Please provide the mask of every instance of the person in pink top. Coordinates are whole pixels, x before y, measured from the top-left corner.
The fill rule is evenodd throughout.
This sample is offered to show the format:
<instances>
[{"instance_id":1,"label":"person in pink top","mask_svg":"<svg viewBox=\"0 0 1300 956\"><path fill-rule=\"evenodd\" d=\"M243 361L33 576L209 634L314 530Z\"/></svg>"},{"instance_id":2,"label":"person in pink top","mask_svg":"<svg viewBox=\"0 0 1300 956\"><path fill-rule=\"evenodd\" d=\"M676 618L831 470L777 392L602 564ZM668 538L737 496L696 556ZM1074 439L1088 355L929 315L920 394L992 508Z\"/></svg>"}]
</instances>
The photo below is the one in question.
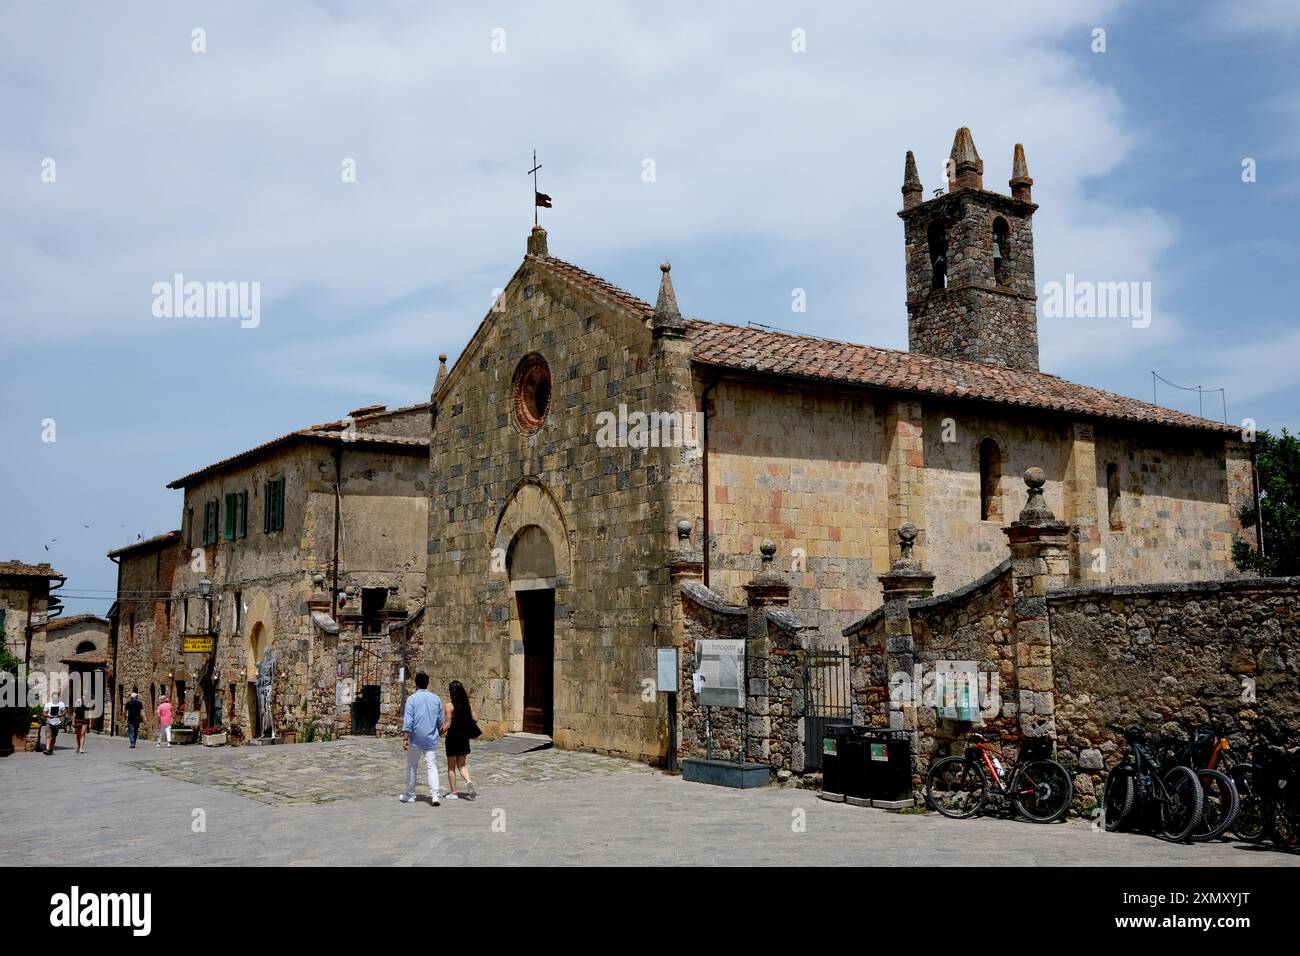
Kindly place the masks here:
<instances>
[{"instance_id":1,"label":"person in pink top","mask_svg":"<svg viewBox=\"0 0 1300 956\"><path fill-rule=\"evenodd\" d=\"M172 706L167 696L163 695L162 699L158 706L156 711L159 721L159 729L157 746L161 747L165 738L168 747L172 746L171 742Z\"/></svg>"}]
</instances>

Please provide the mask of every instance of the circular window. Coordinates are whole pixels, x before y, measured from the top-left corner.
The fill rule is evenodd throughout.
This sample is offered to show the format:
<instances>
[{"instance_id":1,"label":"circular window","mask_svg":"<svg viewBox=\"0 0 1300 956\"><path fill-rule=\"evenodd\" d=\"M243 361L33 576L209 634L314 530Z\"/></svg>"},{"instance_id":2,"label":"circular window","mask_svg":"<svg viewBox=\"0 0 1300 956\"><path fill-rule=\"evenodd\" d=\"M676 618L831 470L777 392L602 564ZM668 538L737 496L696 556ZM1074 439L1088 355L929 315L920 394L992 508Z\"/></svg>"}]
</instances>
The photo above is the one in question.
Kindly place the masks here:
<instances>
[{"instance_id":1,"label":"circular window","mask_svg":"<svg viewBox=\"0 0 1300 956\"><path fill-rule=\"evenodd\" d=\"M544 422L551 400L551 379L548 365L540 354L534 353L524 357L515 373L513 384L513 403L515 420L519 427L528 434L536 433Z\"/></svg>"}]
</instances>

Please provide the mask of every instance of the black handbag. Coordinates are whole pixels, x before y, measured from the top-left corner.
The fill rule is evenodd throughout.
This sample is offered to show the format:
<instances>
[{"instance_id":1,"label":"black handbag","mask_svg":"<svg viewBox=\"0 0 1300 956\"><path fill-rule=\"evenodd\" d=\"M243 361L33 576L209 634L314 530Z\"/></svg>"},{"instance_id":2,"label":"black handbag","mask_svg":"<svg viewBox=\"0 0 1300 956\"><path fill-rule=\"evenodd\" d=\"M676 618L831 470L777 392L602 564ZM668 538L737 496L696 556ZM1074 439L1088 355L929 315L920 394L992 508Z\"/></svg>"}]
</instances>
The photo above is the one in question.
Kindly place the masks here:
<instances>
[{"instance_id":1,"label":"black handbag","mask_svg":"<svg viewBox=\"0 0 1300 956\"><path fill-rule=\"evenodd\" d=\"M482 735L482 731L476 721L471 716L469 723L469 729L467 735L469 739L477 739Z\"/></svg>"}]
</instances>

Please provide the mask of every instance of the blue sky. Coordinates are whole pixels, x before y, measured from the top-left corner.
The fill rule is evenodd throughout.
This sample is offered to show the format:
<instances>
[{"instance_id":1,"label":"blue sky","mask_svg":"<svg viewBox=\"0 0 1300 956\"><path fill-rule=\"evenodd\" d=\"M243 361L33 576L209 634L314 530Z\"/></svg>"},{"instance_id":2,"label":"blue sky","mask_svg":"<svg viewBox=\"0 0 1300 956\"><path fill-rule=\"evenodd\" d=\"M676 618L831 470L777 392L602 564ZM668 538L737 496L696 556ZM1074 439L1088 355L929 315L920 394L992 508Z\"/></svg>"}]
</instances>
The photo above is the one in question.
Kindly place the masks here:
<instances>
[{"instance_id":1,"label":"blue sky","mask_svg":"<svg viewBox=\"0 0 1300 956\"><path fill-rule=\"evenodd\" d=\"M455 357L522 256L531 217L530 151L538 149L551 251L653 301L661 259L669 258L684 313L905 348L900 190L904 151L914 149L927 193L938 185L955 128L969 125L985 165L986 187L1006 191L1014 143L1024 142L1034 183L1037 280L1151 281L1154 317L1144 330L1122 320L1040 319L1043 370L1149 401L1152 369L1176 382L1226 388L1230 421L1253 416L1262 428L1300 427L1299 340L1292 287L1300 245L1300 5L1274 0L1203 3L854 4L662 4L436 5L421 2L40 4L0 1L0 202L0 559L48 560L69 577L70 611L105 611L116 579L105 551L178 526L180 501L168 480L271 437L375 401L398 405L427 400L440 351ZM262 323L153 317L151 286L179 272L192 279L262 283ZM1160 402L1195 412L1197 396L1161 389ZM807 312L790 311L792 289L806 289ZM1241 182L1241 162L1256 160L1257 182ZM53 418L58 440L42 442L42 420ZM340 169L355 159L358 181L344 184ZM1092 51L1095 28L1106 30L1106 52ZM806 53L792 50L792 31L805 31ZM41 182L44 160L55 160L55 182ZM194 29L205 30L206 52L193 52Z\"/></svg>"}]
</instances>

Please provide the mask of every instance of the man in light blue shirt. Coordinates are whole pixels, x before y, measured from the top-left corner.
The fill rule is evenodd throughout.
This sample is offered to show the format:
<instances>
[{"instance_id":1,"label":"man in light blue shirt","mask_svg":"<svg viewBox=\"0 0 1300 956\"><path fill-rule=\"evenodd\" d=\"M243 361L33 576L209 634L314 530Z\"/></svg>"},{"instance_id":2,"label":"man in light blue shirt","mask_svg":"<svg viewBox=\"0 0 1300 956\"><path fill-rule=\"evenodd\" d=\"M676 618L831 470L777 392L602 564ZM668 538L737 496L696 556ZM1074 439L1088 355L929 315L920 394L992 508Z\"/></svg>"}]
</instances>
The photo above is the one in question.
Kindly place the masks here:
<instances>
[{"instance_id":1,"label":"man in light blue shirt","mask_svg":"<svg viewBox=\"0 0 1300 956\"><path fill-rule=\"evenodd\" d=\"M404 736L403 747L407 754L407 775L406 790L398 797L403 803L414 802L419 759L422 755L426 763L431 804L436 806L440 805L436 757L439 737L446 730L445 709L439 697L428 690L429 676L421 671L416 676L417 691L407 699L404 712L403 731Z\"/></svg>"}]
</instances>

